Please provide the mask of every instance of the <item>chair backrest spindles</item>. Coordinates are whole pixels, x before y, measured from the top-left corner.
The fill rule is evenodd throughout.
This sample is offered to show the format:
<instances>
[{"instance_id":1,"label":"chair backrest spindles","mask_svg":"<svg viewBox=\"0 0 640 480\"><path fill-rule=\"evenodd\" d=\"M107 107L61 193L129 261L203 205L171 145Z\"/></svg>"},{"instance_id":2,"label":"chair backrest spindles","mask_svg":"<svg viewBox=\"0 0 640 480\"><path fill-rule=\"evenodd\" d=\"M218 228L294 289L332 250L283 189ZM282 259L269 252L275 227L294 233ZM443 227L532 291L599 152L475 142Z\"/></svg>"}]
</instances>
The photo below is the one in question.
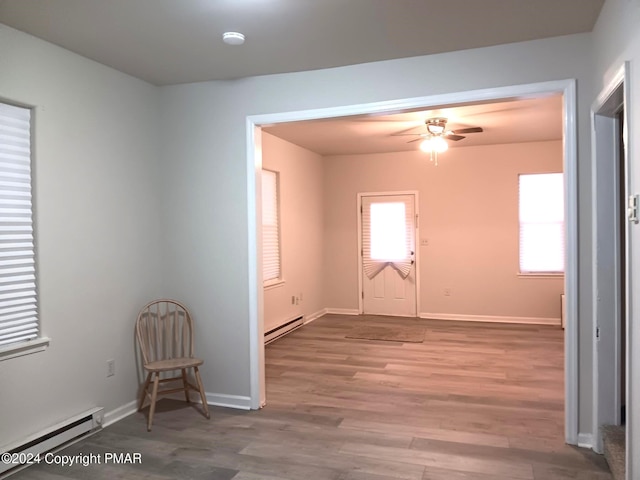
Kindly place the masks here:
<instances>
[{"instance_id":1,"label":"chair backrest spindles","mask_svg":"<svg viewBox=\"0 0 640 480\"><path fill-rule=\"evenodd\" d=\"M194 353L193 344L194 344L192 318L185 306L173 300L163 299L147 304L138 316L136 323L136 337L142 353L144 363L147 364L156 361L187 357L193 357Z\"/></svg>"},{"instance_id":2,"label":"chair backrest spindles","mask_svg":"<svg viewBox=\"0 0 640 480\"><path fill-rule=\"evenodd\" d=\"M191 339L187 331L189 326L187 322L184 322L183 325L182 338L181 347L184 355L187 356L193 356L193 349L189 347L188 343Z\"/></svg>"}]
</instances>

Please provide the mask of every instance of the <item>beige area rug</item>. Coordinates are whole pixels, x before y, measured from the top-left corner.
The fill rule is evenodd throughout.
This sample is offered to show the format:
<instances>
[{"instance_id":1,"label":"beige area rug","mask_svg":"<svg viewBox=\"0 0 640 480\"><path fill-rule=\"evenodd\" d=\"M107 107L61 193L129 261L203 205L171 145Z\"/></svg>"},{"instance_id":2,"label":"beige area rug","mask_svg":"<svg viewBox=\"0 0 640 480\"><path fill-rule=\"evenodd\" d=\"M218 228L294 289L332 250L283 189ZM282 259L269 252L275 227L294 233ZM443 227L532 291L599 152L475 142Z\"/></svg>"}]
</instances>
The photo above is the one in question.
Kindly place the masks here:
<instances>
[{"instance_id":1,"label":"beige area rug","mask_svg":"<svg viewBox=\"0 0 640 480\"><path fill-rule=\"evenodd\" d=\"M417 343L423 343L425 334L425 328L421 327L392 327L370 326L361 326L353 328L351 332L345 336L345 338L358 339L363 339L387 341Z\"/></svg>"}]
</instances>

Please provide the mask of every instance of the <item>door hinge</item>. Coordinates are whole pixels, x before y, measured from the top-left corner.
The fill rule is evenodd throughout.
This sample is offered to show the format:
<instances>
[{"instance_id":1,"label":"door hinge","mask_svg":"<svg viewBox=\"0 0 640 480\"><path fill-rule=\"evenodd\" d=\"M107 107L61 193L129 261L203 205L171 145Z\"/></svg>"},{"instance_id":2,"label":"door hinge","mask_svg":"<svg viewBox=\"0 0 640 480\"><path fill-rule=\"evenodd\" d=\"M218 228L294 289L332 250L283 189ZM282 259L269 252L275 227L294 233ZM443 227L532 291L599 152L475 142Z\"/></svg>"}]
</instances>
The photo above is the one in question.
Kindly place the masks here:
<instances>
[{"instance_id":1,"label":"door hinge","mask_svg":"<svg viewBox=\"0 0 640 480\"><path fill-rule=\"evenodd\" d=\"M362 298L363 300L364 298L364 291L361 292Z\"/></svg>"},{"instance_id":2,"label":"door hinge","mask_svg":"<svg viewBox=\"0 0 640 480\"><path fill-rule=\"evenodd\" d=\"M628 196L628 206L627 213L629 221L637 224L639 223L638 212L638 208L639 198L638 194Z\"/></svg>"},{"instance_id":3,"label":"door hinge","mask_svg":"<svg viewBox=\"0 0 640 480\"><path fill-rule=\"evenodd\" d=\"M596 339L600 340L600 329L598 325L596 328Z\"/></svg>"}]
</instances>

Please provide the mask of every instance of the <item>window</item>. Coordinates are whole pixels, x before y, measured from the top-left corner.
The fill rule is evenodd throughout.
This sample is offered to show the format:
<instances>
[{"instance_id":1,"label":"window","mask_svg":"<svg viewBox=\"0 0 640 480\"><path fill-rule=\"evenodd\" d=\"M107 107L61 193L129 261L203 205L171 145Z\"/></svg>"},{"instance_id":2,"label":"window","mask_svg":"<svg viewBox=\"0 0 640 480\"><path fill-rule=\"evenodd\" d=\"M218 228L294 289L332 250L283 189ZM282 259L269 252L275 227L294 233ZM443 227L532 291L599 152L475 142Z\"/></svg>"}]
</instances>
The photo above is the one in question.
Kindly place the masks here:
<instances>
[{"instance_id":1,"label":"window","mask_svg":"<svg viewBox=\"0 0 640 480\"><path fill-rule=\"evenodd\" d=\"M372 203L370 207L370 233L371 251L370 256L371 260L387 261L404 260L407 256L407 245L405 204L401 202L391 202L389 203Z\"/></svg>"},{"instance_id":2,"label":"window","mask_svg":"<svg viewBox=\"0 0 640 480\"><path fill-rule=\"evenodd\" d=\"M32 219L31 182L31 122L29 109L0 103L0 357L5 358L26 353L37 343L40 347L44 342L38 343L39 331L33 227Z\"/></svg>"},{"instance_id":3,"label":"window","mask_svg":"<svg viewBox=\"0 0 640 480\"><path fill-rule=\"evenodd\" d=\"M390 265L398 271L403 279L411 273L414 263L415 227L415 207L413 194L399 194L397 195L362 195L361 200L362 266L364 272L369 279L373 278Z\"/></svg>"},{"instance_id":4,"label":"window","mask_svg":"<svg viewBox=\"0 0 640 480\"><path fill-rule=\"evenodd\" d=\"M279 176L277 172L266 170L262 170L262 233L263 255L263 285L268 286L277 283L281 280L281 263L280 240L279 209Z\"/></svg>"},{"instance_id":5,"label":"window","mask_svg":"<svg viewBox=\"0 0 640 480\"><path fill-rule=\"evenodd\" d=\"M564 272L564 210L563 173L551 173L549 174L520 174L519 179L519 211L520 273L527 274L559 274Z\"/></svg>"}]
</instances>

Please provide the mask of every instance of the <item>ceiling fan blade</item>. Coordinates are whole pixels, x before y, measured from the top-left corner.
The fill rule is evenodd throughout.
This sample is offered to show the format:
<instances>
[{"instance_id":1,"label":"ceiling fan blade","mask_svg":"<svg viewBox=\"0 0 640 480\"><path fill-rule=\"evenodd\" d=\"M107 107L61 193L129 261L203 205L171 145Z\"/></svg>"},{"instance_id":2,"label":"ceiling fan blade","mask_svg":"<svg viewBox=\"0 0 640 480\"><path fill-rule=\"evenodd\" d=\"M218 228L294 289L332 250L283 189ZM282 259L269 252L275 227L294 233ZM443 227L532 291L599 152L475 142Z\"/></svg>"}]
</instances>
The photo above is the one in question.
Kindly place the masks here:
<instances>
[{"instance_id":1,"label":"ceiling fan blade","mask_svg":"<svg viewBox=\"0 0 640 480\"><path fill-rule=\"evenodd\" d=\"M411 133L405 133L413 130L414 130L421 127L419 124L418 126L414 126L400 131L391 135L395 136L398 135L412 135ZM413 133L413 135L417 135L422 134L420 133Z\"/></svg>"},{"instance_id":2,"label":"ceiling fan blade","mask_svg":"<svg viewBox=\"0 0 640 480\"><path fill-rule=\"evenodd\" d=\"M392 119L386 118L359 118L352 121L362 123L392 123L396 124L400 122L403 122L403 120Z\"/></svg>"},{"instance_id":3,"label":"ceiling fan blade","mask_svg":"<svg viewBox=\"0 0 640 480\"><path fill-rule=\"evenodd\" d=\"M444 138L448 140L458 141L463 139L466 138L465 136L453 134L448 134L450 135L445 135Z\"/></svg>"},{"instance_id":4,"label":"ceiling fan blade","mask_svg":"<svg viewBox=\"0 0 640 480\"><path fill-rule=\"evenodd\" d=\"M429 134L421 133L396 133L394 134L390 134L390 136L418 136L425 137Z\"/></svg>"},{"instance_id":5,"label":"ceiling fan blade","mask_svg":"<svg viewBox=\"0 0 640 480\"><path fill-rule=\"evenodd\" d=\"M466 128L458 129L453 131L454 134L462 134L475 133L479 133L483 132L483 128L479 127L468 127L470 128Z\"/></svg>"},{"instance_id":6,"label":"ceiling fan blade","mask_svg":"<svg viewBox=\"0 0 640 480\"><path fill-rule=\"evenodd\" d=\"M418 138L418 139L411 140L406 143L411 143L416 142L422 140L422 138Z\"/></svg>"}]
</instances>

